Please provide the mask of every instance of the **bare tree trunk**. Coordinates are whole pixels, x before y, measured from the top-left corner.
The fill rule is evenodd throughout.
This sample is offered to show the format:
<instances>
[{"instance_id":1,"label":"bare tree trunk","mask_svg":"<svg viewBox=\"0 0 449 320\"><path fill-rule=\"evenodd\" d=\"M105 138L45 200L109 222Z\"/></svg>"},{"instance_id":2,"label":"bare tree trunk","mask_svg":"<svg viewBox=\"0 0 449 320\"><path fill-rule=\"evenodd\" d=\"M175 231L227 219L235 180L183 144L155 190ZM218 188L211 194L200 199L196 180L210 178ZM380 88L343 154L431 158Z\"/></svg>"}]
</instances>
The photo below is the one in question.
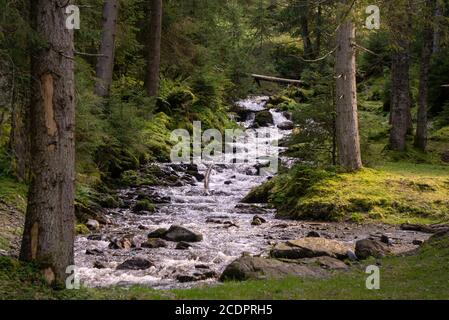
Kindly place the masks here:
<instances>
[{"instance_id":1,"label":"bare tree trunk","mask_svg":"<svg viewBox=\"0 0 449 320\"><path fill-rule=\"evenodd\" d=\"M62 283L66 278L66 267L74 264L73 244L74 240L74 175L75 159L74 130L75 123L74 62L69 57L74 56L73 31L65 28L66 17L65 7L55 0L31 0L32 27L46 44L33 50L31 58L31 68L32 72L30 122L31 126L31 167L32 175L28 198L28 204L20 257L24 261L34 262L39 265L48 283ZM68 0L67 5L73 2Z\"/></svg>"},{"instance_id":2,"label":"bare tree trunk","mask_svg":"<svg viewBox=\"0 0 449 320\"><path fill-rule=\"evenodd\" d=\"M355 30L354 25L350 20L342 23L338 31L337 38L336 65L336 125L337 143L339 155L339 164L348 169L355 170L362 168L357 106L356 69L356 61L354 44L355 40Z\"/></svg>"},{"instance_id":3,"label":"bare tree trunk","mask_svg":"<svg viewBox=\"0 0 449 320\"><path fill-rule=\"evenodd\" d=\"M96 81L94 91L96 95L104 97L108 95L110 87L112 83L114 62L116 29L118 10L118 0L105 0L103 10L103 17L102 38L100 48L100 55L98 58L96 68Z\"/></svg>"},{"instance_id":4,"label":"bare tree trunk","mask_svg":"<svg viewBox=\"0 0 449 320\"><path fill-rule=\"evenodd\" d=\"M150 29L148 43L148 64L147 69L146 84L147 94L150 96L157 96L158 92L160 72L161 41L162 17L162 0L151 0L150 21Z\"/></svg>"},{"instance_id":5,"label":"bare tree trunk","mask_svg":"<svg viewBox=\"0 0 449 320\"><path fill-rule=\"evenodd\" d=\"M425 10L429 12L425 15L426 18L424 22L425 26L423 32L423 45L421 59L420 81L419 86L419 101L418 110L417 127L415 139L415 146L425 152L427 145L427 131L428 87L430 65L431 61L434 44L434 36L433 17L437 0L427 0Z\"/></svg>"},{"instance_id":6,"label":"bare tree trunk","mask_svg":"<svg viewBox=\"0 0 449 320\"><path fill-rule=\"evenodd\" d=\"M434 36L433 42L433 46L432 53L434 54L438 53L440 48L441 30L440 20L442 15L443 15L442 4L439 0L436 0L434 8L435 8L435 15L437 24L434 28L434 33L433 38Z\"/></svg>"},{"instance_id":7,"label":"bare tree trunk","mask_svg":"<svg viewBox=\"0 0 449 320\"><path fill-rule=\"evenodd\" d=\"M390 19L391 23L391 31L395 48L392 57L391 80L391 116L390 147L394 150L403 152L406 148L406 143L407 133L409 133L411 128L411 103L409 77L410 59L409 21L403 19L403 10L400 14ZM411 9L407 5L407 1L402 1L396 5L405 10ZM391 10L397 10L397 7Z\"/></svg>"}]
</instances>

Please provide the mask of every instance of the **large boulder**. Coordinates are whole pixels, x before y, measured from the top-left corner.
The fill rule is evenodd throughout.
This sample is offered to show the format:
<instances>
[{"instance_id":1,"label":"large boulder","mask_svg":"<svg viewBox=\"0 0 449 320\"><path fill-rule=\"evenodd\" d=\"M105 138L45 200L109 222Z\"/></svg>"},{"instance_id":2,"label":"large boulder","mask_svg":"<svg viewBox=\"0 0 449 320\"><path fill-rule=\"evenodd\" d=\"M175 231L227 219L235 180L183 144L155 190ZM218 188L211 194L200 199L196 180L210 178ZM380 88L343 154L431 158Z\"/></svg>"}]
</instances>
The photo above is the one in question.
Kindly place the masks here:
<instances>
[{"instance_id":1,"label":"large boulder","mask_svg":"<svg viewBox=\"0 0 449 320\"><path fill-rule=\"evenodd\" d=\"M307 266L291 263L282 262L274 259L269 259L258 257L253 257L248 255L244 255L226 267L220 278L220 281L237 281L256 280L277 278L281 278L290 276L309 277L316 277L322 274L319 269L315 270Z\"/></svg>"},{"instance_id":2,"label":"large boulder","mask_svg":"<svg viewBox=\"0 0 449 320\"><path fill-rule=\"evenodd\" d=\"M379 241L375 240L367 239L363 239L365 240L360 240L356 242L355 253L358 259L363 260L367 259L370 257L381 258L391 253L387 246L383 243Z\"/></svg>"},{"instance_id":3,"label":"large boulder","mask_svg":"<svg viewBox=\"0 0 449 320\"><path fill-rule=\"evenodd\" d=\"M145 270L155 265L152 262L144 258L140 257L134 257L134 258L127 260L121 264L115 269L120 270Z\"/></svg>"},{"instance_id":4,"label":"large boulder","mask_svg":"<svg viewBox=\"0 0 449 320\"><path fill-rule=\"evenodd\" d=\"M339 259L347 259L350 251L349 247L337 241L320 238L305 238L297 240L292 240L282 243L277 244L271 251L271 256L275 258L298 259L319 257L326 256Z\"/></svg>"}]
</instances>

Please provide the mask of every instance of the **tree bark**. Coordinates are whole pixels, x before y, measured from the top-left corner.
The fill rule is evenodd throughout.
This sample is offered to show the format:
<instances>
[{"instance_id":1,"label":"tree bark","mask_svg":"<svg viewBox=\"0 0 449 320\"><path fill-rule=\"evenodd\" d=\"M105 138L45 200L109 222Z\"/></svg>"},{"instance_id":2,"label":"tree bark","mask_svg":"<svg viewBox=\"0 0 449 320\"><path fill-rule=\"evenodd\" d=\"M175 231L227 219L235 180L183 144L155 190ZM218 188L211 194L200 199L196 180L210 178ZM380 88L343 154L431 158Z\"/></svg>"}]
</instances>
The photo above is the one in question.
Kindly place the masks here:
<instances>
[{"instance_id":1,"label":"tree bark","mask_svg":"<svg viewBox=\"0 0 449 320\"><path fill-rule=\"evenodd\" d=\"M151 0L150 17L150 29L148 43L148 61L146 81L146 87L147 93L150 97L157 96L158 92L160 71L161 41L162 21L162 0Z\"/></svg>"},{"instance_id":2,"label":"tree bark","mask_svg":"<svg viewBox=\"0 0 449 320\"><path fill-rule=\"evenodd\" d=\"M339 164L344 167L351 170L356 170L362 168L357 106L356 69L356 60L354 44L355 40L355 29L354 25L350 20L342 23L337 34L336 71L336 128L337 142L339 157Z\"/></svg>"},{"instance_id":3,"label":"tree bark","mask_svg":"<svg viewBox=\"0 0 449 320\"><path fill-rule=\"evenodd\" d=\"M74 128L75 123L74 64L72 57L74 52L73 31L65 28L66 17L65 8L56 0L31 0L32 27L46 44L33 50L31 57L31 71L32 75L30 119L31 131L31 170L32 174L28 197L28 204L20 257L22 261L34 262L39 265L48 283L62 283L66 278L66 267L74 264L73 244L74 240L74 175L75 159ZM73 2L68 0L67 6Z\"/></svg>"},{"instance_id":4,"label":"tree bark","mask_svg":"<svg viewBox=\"0 0 449 320\"><path fill-rule=\"evenodd\" d=\"M415 146L425 152L427 145L427 130L428 88L429 74L430 66L434 45L434 33L433 18L437 0L427 0L425 9L427 12L425 16L423 35L423 45L421 57L420 82L419 85L419 101L418 108L417 127L415 139Z\"/></svg>"},{"instance_id":5,"label":"tree bark","mask_svg":"<svg viewBox=\"0 0 449 320\"><path fill-rule=\"evenodd\" d=\"M398 151L404 151L406 148L406 143L407 133L409 133L411 128L411 103L409 78L410 58L409 21L403 19L403 10L400 15L390 18L393 41L395 49L392 55L391 82L391 112L390 117L391 121L390 142L391 149ZM403 1L397 5L407 11L409 8L405 4L408 1ZM397 11L397 8L392 9Z\"/></svg>"},{"instance_id":6,"label":"tree bark","mask_svg":"<svg viewBox=\"0 0 449 320\"><path fill-rule=\"evenodd\" d=\"M115 51L115 42L118 8L118 0L105 0L103 10L103 17L102 38L100 48L100 55L98 58L96 68L96 81L94 91L96 95L103 97L108 96L110 87L112 83Z\"/></svg>"},{"instance_id":7,"label":"tree bark","mask_svg":"<svg viewBox=\"0 0 449 320\"><path fill-rule=\"evenodd\" d=\"M311 37L310 39L309 22L309 5L308 0L300 0L299 3L300 9L299 7L300 13L300 31L304 49L304 57L309 58L313 57L313 52L314 50L312 46Z\"/></svg>"}]
</instances>

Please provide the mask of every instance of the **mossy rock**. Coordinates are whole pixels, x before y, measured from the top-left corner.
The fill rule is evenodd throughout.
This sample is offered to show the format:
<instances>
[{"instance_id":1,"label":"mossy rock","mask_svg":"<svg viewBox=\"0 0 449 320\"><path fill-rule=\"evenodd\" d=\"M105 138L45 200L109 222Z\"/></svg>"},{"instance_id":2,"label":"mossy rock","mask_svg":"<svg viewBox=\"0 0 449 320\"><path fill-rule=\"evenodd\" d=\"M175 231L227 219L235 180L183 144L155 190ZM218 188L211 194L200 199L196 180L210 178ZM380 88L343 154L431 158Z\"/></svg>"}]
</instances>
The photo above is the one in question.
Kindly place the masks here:
<instances>
[{"instance_id":1,"label":"mossy rock","mask_svg":"<svg viewBox=\"0 0 449 320\"><path fill-rule=\"evenodd\" d=\"M261 111L256 114L255 120L255 124L261 127L265 127L274 124L274 122L273 115L268 111Z\"/></svg>"},{"instance_id":2,"label":"mossy rock","mask_svg":"<svg viewBox=\"0 0 449 320\"><path fill-rule=\"evenodd\" d=\"M75 227L75 233L78 235L86 235L90 233L90 231L86 225L84 224L77 224Z\"/></svg>"},{"instance_id":3,"label":"mossy rock","mask_svg":"<svg viewBox=\"0 0 449 320\"><path fill-rule=\"evenodd\" d=\"M135 212L148 212L152 213L155 212L156 206L147 199L143 199L141 200L140 200L134 205L133 210Z\"/></svg>"},{"instance_id":4,"label":"mossy rock","mask_svg":"<svg viewBox=\"0 0 449 320\"><path fill-rule=\"evenodd\" d=\"M268 203L270 194L271 191L274 186L274 181L270 180L259 186L251 190L249 194L240 202L245 203L250 203L259 204Z\"/></svg>"}]
</instances>

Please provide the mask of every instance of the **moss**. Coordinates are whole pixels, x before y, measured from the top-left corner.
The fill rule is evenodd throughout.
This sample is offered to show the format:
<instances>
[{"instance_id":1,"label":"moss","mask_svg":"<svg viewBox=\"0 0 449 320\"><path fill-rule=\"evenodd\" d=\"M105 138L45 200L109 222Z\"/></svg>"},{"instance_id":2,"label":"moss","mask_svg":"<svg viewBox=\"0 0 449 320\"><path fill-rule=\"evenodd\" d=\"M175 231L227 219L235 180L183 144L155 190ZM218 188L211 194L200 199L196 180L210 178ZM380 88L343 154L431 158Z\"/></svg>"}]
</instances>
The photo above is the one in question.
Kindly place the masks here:
<instances>
[{"instance_id":1,"label":"moss","mask_svg":"<svg viewBox=\"0 0 449 320\"><path fill-rule=\"evenodd\" d=\"M75 229L76 234L79 235L86 235L90 233L90 231L87 227L86 225L82 224L76 224Z\"/></svg>"},{"instance_id":2,"label":"moss","mask_svg":"<svg viewBox=\"0 0 449 320\"><path fill-rule=\"evenodd\" d=\"M251 190L249 194L240 202L244 203L266 203L269 201L269 197L272 189L275 185L274 180L271 180Z\"/></svg>"},{"instance_id":3,"label":"moss","mask_svg":"<svg viewBox=\"0 0 449 320\"><path fill-rule=\"evenodd\" d=\"M296 166L286 173L282 174L271 181L253 190L244 200L253 200L267 201L278 209L278 216L300 219L339 221L345 220L359 222L379 221L396 224L408 221L429 223L449 219L449 190L447 182L449 181L449 171L443 166L422 165L402 164L392 164L374 169L364 169L355 173L347 173L316 168L309 168L302 166Z\"/></svg>"},{"instance_id":4,"label":"moss","mask_svg":"<svg viewBox=\"0 0 449 320\"><path fill-rule=\"evenodd\" d=\"M139 200L135 205L134 204L133 211L138 212L142 211L153 212L155 211L155 205L148 200L149 199L141 199L143 200Z\"/></svg>"},{"instance_id":5,"label":"moss","mask_svg":"<svg viewBox=\"0 0 449 320\"><path fill-rule=\"evenodd\" d=\"M19 209L20 211L24 212L26 208L27 186L23 184L16 181L15 179L7 177L0 177L0 200L4 202L9 205Z\"/></svg>"}]
</instances>

